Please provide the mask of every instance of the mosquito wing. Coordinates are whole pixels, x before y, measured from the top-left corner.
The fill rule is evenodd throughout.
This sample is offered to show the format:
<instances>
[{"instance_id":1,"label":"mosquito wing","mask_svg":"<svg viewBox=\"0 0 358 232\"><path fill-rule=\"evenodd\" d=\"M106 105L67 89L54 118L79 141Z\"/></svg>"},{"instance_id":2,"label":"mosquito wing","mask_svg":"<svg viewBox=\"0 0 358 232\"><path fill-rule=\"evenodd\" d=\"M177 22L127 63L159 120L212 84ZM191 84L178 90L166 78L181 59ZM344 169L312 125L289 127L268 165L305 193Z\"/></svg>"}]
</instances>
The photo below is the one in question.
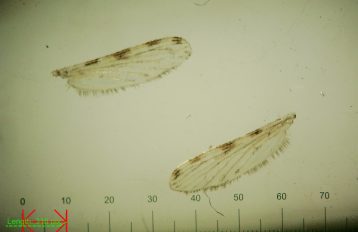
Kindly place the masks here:
<instances>
[{"instance_id":1,"label":"mosquito wing","mask_svg":"<svg viewBox=\"0 0 358 232\"><path fill-rule=\"evenodd\" d=\"M168 37L151 41L140 45L122 50L106 56L75 65L52 71L53 76L60 76L67 80L68 85L74 88L82 95L113 92L153 80L158 78L172 69L178 66L186 60L191 54L191 48L189 43L184 39L180 37Z\"/></svg>"},{"instance_id":2,"label":"mosquito wing","mask_svg":"<svg viewBox=\"0 0 358 232\"><path fill-rule=\"evenodd\" d=\"M177 167L172 173L170 180L170 186L173 190L187 193L199 191L213 190L225 185L237 179L241 176L255 171L267 163L269 159L280 153L288 145L287 130L296 118L296 114L290 114L282 118L276 120L243 136L213 148L193 158L186 161Z\"/></svg>"}]
</instances>

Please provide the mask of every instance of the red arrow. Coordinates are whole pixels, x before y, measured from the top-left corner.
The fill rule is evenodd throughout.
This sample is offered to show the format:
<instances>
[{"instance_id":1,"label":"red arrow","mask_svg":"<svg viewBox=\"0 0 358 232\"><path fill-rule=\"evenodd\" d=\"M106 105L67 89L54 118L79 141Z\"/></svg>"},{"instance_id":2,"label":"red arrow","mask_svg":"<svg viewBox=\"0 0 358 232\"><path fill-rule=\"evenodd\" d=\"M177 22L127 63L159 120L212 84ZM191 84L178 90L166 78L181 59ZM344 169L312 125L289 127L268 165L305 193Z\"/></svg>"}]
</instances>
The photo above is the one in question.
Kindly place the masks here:
<instances>
[{"instance_id":1,"label":"red arrow","mask_svg":"<svg viewBox=\"0 0 358 232\"><path fill-rule=\"evenodd\" d=\"M66 209L65 213L65 217L63 217L55 208L54 211L60 218L61 216L62 222L61 220L62 224L56 231L57 232L59 232L66 224L66 232L68 232L68 210Z\"/></svg>"},{"instance_id":2,"label":"red arrow","mask_svg":"<svg viewBox=\"0 0 358 232\"><path fill-rule=\"evenodd\" d=\"M28 221L30 216L35 213L36 209L33 209L26 217L25 219L25 213L23 208L22 210L22 227L21 231L24 232L25 232L24 225L26 225L26 229L27 228L31 231L29 232L34 232L34 230L30 227L29 226L26 222L27 221Z\"/></svg>"}]
</instances>

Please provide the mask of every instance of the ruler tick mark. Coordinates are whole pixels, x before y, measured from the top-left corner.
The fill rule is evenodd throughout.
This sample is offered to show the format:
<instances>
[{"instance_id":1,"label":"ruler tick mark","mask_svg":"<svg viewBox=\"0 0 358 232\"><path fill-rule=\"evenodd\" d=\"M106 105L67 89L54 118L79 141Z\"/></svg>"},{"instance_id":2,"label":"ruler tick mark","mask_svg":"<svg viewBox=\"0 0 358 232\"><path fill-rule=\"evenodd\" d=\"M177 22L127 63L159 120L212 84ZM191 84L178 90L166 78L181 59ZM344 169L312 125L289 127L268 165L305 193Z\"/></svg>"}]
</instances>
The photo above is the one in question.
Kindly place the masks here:
<instances>
[{"instance_id":1,"label":"ruler tick mark","mask_svg":"<svg viewBox=\"0 0 358 232\"><path fill-rule=\"evenodd\" d=\"M238 209L238 231L241 232L240 223L240 209Z\"/></svg>"},{"instance_id":2,"label":"ruler tick mark","mask_svg":"<svg viewBox=\"0 0 358 232\"><path fill-rule=\"evenodd\" d=\"M283 208L281 208L281 231L283 232L284 231L283 226Z\"/></svg>"},{"instance_id":3,"label":"ruler tick mark","mask_svg":"<svg viewBox=\"0 0 358 232\"><path fill-rule=\"evenodd\" d=\"M259 220L259 231L261 232L262 230L262 226L261 217Z\"/></svg>"},{"instance_id":4,"label":"ruler tick mark","mask_svg":"<svg viewBox=\"0 0 358 232\"><path fill-rule=\"evenodd\" d=\"M324 231L326 232L327 230L326 231L327 227L327 223L326 225L327 222L326 215L326 207L324 207Z\"/></svg>"},{"instance_id":5,"label":"ruler tick mark","mask_svg":"<svg viewBox=\"0 0 358 232\"><path fill-rule=\"evenodd\" d=\"M109 224L109 232L111 232L111 221L110 218L111 220L110 215L110 211L108 212Z\"/></svg>"},{"instance_id":6,"label":"ruler tick mark","mask_svg":"<svg viewBox=\"0 0 358 232\"><path fill-rule=\"evenodd\" d=\"M195 209L195 232L197 232L197 212Z\"/></svg>"},{"instance_id":7,"label":"ruler tick mark","mask_svg":"<svg viewBox=\"0 0 358 232\"><path fill-rule=\"evenodd\" d=\"M154 213L152 209L152 232L154 232Z\"/></svg>"}]
</instances>

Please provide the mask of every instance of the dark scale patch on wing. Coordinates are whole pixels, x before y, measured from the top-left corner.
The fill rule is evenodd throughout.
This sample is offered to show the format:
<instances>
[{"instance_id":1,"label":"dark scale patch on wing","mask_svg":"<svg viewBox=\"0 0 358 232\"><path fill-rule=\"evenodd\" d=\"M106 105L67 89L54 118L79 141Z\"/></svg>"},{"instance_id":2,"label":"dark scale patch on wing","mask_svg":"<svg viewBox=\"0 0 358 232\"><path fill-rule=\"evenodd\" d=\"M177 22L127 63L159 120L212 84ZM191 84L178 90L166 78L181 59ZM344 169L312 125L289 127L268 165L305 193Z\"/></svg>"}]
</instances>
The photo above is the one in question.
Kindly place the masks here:
<instances>
[{"instance_id":1,"label":"dark scale patch on wing","mask_svg":"<svg viewBox=\"0 0 358 232\"><path fill-rule=\"evenodd\" d=\"M174 37L173 36L172 41L177 44L182 44L182 38L180 37Z\"/></svg>"},{"instance_id":2,"label":"dark scale patch on wing","mask_svg":"<svg viewBox=\"0 0 358 232\"><path fill-rule=\"evenodd\" d=\"M61 76L61 74L60 70L54 70L52 73L53 76Z\"/></svg>"},{"instance_id":3,"label":"dark scale patch on wing","mask_svg":"<svg viewBox=\"0 0 358 232\"><path fill-rule=\"evenodd\" d=\"M249 133L247 134L251 136L252 136L260 134L262 131L262 129L256 129L256 130Z\"/></svg>"},{"instance_id":4,"label":"dark scale patch on wing","mask_svg":"<svg viewBox=\"0 0 358 232\"><path fill-rule=\"evenodd\" d=\"M160 43L161 39L156 39L158 40L154 40L144 43L149 46L153 46Z\"/></svg>"},{"instance_id":5,"label":"dark scale patch on wing","mask_svg":"<svg viewBox=\"0 0 358 232\"><path fill-rule=\"evenodd\" d=\"M127 56L130 51L130 49L128 48L123 50L122 50L118 52L112 54L112 56L119 60L120 59L125 59L129 57Z\"/></svg>"},{"instance_id":6,"label":"dark scale patch on wing","mask_svg":"<svg viewBox=\"0 0 358 232\"><path fill-rule=\"evenodd\" d=\"M223 150L224 153L228 153L230 150L234 148L234 142L232 141L225 143L217 147L222 150Z\"/></svg>"},{"instance_id":7,"label":"dark scale patch on wing","mask_svg":"<svg viewBox=\"0 0 358 232\"><path fill-rule=\"evenodd\" d=\"M189 160L190 163L192 164L201 160L201 156L199 155Z\"/></svg>"},{"instance_id":8,"label":"dark scale patch on wing","mask_svg":"<svg viewBox=\"0 0 358 232\"><path fill-rule=\"evenodd\" d=\"M97 59L92 60L85 62L85 66L87 66L98 63L99 61L98 57Z\"/></svg>"},{"instance_id":9,"label":"dark scale patch on wing","mask_svg":"<svg viewBox=\"0 0 358 232\"><path fill-rule=\"evenodd\" d=\"M66 78L70 75L69 74L68 70L64 69L59 69L61 70L56 70L52 72L52 75L55 76L61 76L62 78Z\"/></svg>"},{"instance_id":10,"label":"dark scale patch on wing","mask_svg":"<svg viewBox=\"0 0 358 232\"><path fill-rule=\"evenodd\" d=\"M176 180L180 175L181 174L180 169L175 169L172 174L174 176L174 180Z\"/></svg>"}]
</instances>

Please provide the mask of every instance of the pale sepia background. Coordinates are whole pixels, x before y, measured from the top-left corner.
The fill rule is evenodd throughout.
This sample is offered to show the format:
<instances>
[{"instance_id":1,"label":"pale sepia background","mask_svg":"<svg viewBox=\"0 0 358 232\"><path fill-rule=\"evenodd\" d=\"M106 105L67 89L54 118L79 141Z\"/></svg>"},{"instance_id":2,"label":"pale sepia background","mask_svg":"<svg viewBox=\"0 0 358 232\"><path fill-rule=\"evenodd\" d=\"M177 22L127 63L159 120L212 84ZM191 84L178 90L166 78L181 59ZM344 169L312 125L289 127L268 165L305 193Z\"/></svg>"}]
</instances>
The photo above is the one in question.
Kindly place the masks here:
<instances>
[{"instance_id":1,"label":"pale sepia background","mask_svg":"<svg viewBox=\"0 0 358 232\"><path fill-rule=\"evenodd\" d=\"M358 25L358 1L308 0L303 1L167 0L87 1L3 0L0 6L0 231L21 231L4 227L8 219L20 218L22 208L27 213L36 208L34 216L58 220L54 208L63 213L68 208L70 231L131 231L148 231L174 231L174 222L176 231L218 231L259 230L260 218L262 230L282 229L282 208L284 213L283 228L301 229L304 217L306 230L323 229L325 220L327 230L338 227L351 229L358 224ZM207 149L244 134L290 112L296 112L297 118L289 131L290 144L283 154L256 173L242 178L225 188L208 193L213 204L225 217L220 216L211 208L205 195L199 192L201 199L198 203L191 200L192 194L187 195L170 190L168 182L172 170L180 163ZM190 42L193 51L191 57L179 67L161 79L115 94L100 96L81 97L72 89L67 88L65 80L51 76L52 70L91 59L151 40L169 36L181 36ZM234 193L243 193L244 201L234 201ZM276 200L277 193L287 193L287 200ZM148 195L157 195L157 203L148 203ZM114 196L114 204L105 204L105 196ZM72 198L69 205L63 205L62 197ZM329 199L321 199L320 192L329 192ZM20 198L25 198L25 205L20 205ZM240 209L240 229L238 217Z\"/></svg>"}]
</instances>

